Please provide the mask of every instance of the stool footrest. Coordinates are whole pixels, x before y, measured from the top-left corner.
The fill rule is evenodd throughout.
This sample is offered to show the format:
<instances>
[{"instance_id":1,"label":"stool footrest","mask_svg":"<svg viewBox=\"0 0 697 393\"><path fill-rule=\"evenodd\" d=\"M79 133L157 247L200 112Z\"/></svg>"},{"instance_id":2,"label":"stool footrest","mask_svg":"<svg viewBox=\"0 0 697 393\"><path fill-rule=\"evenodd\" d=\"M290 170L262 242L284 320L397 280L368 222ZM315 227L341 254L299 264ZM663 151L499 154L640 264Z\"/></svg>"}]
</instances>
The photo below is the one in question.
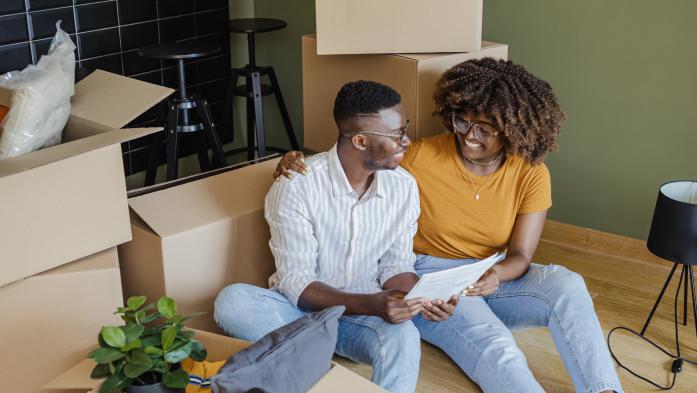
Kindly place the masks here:
<instances>
[{"instance_id":1,"label":"stool footrest","mask_svg":"<svg viewBox=\"0 0 697 393\"><path fill-rule=\"evenodd\" d=\"M247 91L247 87L244 85L239 85L235 87L233 92L234 96L243 97L254 98L254 91ZM261 96L268 96L274 94L274 90L272 86L265 84L261 84Z\"/></svg>"},{"instance_id":2,"label":"stool footrest","mask_svg":"<svg viewBox=\"0 0 697 393\"><path fill-rule=\"evenodd\" d=\"M193 109L197 107L196 102L194 97L191 97L184 100L178 99L174 100L175 104L178 109Z\"/></svg>"},{"instance_id":3,"label":"stool footrest","mask_svg":"<svg viewBox=\"0 0 697 393\"><path fill-rule=\"evenodd\" d=\"M176 179L178 175L179 141L179 134L202 132L197 154L198 154L199 164L202 172L215 168L223 167L227 165L220 138L218 134L206 100L191 97L183 99L170 99L166 132L154 135L151 144L151 155L149 159L145 182L146 186L154 183L160 155L165 137L166 158L166 177L168 181ZM200 121L193 124L189 123L189 116L188 111L194 108ZM212 150L212 163L209 159L208 149Z\"/></svg>"},{"instance_id":4,"label":"stool footrest","mask_svg":"<svg viewBox=\"0 0 697 393\"><path fill-rule=\"evenodd\" d=\"M204 125L201 123L197 123L199 124L181 125L177 125L176 127L176 131L180 133L187 133L196 132L200 131L204 129Z\"/></svg>"},{"instance_id":5,"label":"stool footrest","mask_svg":"<svg viewBox=\"0 0 697 393\"><path fill-rule=\"evenodd\" d=\"M257 73L261 76L266 76L270 74L272 67L268 66L250 66L249 64L241 68L235 68L231 70L238 72L239 76L246 77L251 77L253 73Z\"/></svg>"},{"instance_id":6,"label":"stool footrest","mask_svg":"<svg viewBox=\"0 0 697 393\"><path fill-rule=\"evenodd\" d=\"M272 66L256 66L253 59L253 47L250 47L250 64L242 68L232 68L225 103L225 120L231 120L230 124L234 127L234 121L232 121L234 114L232 109L234 96L246 98L247 147L248 159L253 159L256 150L258 156L265 156L267 148L274 149L266 146L266 140L262 102L262 96L275 96L278 107L289 142L294 150L299 150L300 148L295 135L275 71ZM267 76L269 81L270 85L261 83L261 76ZM245 79L245 85L236 85L240 76ZM285 149L276 149L282 151Z\"/></svg>"}]
</instances>

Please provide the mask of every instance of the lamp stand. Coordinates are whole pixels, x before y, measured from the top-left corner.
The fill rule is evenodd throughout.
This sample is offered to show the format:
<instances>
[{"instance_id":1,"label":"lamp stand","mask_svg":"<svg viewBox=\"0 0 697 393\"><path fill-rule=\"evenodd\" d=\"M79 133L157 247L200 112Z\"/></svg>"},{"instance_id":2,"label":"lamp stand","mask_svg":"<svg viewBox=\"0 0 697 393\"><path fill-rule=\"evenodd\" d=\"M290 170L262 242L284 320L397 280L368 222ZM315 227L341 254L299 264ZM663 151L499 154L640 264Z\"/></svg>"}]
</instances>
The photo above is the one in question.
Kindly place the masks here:
<instances>
[{"instance_id":1,"label":"lamp stand","mask_svg":"<svg viewBox=\"0 0 697 393\"><path fill-rule=\"evenodd\" d=\"M683 264L676 293L674 308L675 346L676 350L676 354L672 354L645 337L646 331L673 277L679 263L674 264L653 307L646 320L640 333L628 328L620 326L613 328L608 334L608 347L613 358L619 366L635 376L662 390L670 390L674 386L677 375L682 369L683 361L697 366L697 362L681 358L680 349L678 327L678 301L679 300L681 288L683 292L683 315L682 324L687 327L688 319L688 292L691 293L693 315L695 323L695 332L697 336L697 303L695 287L694 272L691 265ZM673 359L671 370L673 376L671 385L666 386L662 386L640 375L623 365L617 358L613 352L610 343L610 338L613 332L618 329L628 331L643 339Z\"/></svg>"},{"instance_id":2,"label":"lamp stand","mask_svg":"<svg viewBox=\"0 0 697 393\"><path fill-rule=\"evenodd\" d=\"M695 323L696 335L697 333L697 306L695 290L694 273L691 265L683 265L680 277L680 282L684 281L684 287L682 287L684 296L683 303L683 325L687 327L687 322L688 312L687 308L688 300L688 289L692 294L693 315L695 319ZM674 263L674 265L670 272L668 277L641 331L640 336L644 336L646 331L663 296L676 270L678 263ZM676 337L676 349L678 357L680 356L679 344ZM679 282L678 290L676 294L679 294L681 286ZM677 330L677 317L675 323ZM688 288L688 280L690 287Z\"/></svg>"}]
</instances>

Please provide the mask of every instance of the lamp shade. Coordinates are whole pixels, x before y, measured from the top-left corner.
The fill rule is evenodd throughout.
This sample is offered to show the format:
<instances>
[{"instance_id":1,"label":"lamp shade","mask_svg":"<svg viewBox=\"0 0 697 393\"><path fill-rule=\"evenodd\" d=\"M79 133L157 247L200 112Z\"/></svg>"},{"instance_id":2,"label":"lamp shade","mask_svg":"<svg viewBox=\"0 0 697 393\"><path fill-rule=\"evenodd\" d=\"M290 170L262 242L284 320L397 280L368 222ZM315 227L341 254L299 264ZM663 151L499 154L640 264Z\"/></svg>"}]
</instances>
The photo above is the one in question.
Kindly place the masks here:
<instances>
[{"instance_id":1,"label":"lamp shade","mask_svg":"<svg viewBox=\"0 0 697 393\"><path fill-rule=\"evenodd\" d=\"M657 256L664 259L688 265L697 265L697 181L673 181L664 184L660 187L647 244L648 249Z\"/></svg>"}]
</instances>

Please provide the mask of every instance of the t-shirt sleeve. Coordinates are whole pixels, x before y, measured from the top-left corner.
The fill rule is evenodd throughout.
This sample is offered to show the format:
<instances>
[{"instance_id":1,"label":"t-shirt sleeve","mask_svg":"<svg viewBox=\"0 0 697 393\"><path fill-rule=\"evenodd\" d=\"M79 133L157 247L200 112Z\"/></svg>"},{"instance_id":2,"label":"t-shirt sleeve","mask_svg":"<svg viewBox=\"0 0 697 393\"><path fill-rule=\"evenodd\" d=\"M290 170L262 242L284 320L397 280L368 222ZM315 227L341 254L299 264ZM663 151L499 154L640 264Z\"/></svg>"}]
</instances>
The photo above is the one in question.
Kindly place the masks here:
<instances>
[{"instance_id":1,"label":"t-shirt sleeve","mask_svg":"<svg viewBox=\"0 0 697 393\"><path fill-rule=\"evenodd\" d=\"M523 199L518 213L528 213L537 212L549 209L552 205L551 190L551 182L549 170L543 162L532 167L529 177L525 182L523 191L524 193Z\"/></svg>"}]
</instances>

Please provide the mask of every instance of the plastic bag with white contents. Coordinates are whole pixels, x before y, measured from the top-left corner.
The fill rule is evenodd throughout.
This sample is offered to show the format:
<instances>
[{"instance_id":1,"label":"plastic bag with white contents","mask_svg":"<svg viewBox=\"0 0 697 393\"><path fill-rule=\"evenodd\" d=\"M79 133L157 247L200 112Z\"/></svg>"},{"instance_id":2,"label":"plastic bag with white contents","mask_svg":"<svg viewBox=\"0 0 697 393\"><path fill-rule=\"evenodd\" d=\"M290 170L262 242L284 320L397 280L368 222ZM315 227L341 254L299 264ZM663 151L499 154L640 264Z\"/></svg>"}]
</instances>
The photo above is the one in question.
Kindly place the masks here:
<instances>
[{"instance_id":1,"label":"plastic bag with white contents","mask_svg":"<svg viewBox=\"0 0 697 393\"><path fill-rule=\"evenodd\" d=\"M3 130L0 136L0 159L17 156L60 143L63 129L70 114L70 97L74 94L75 46L66 32L61 29L59 20L56 24L57 32L52 41L47 55L42 56L36 65L30 65L21 71L13 71L0 76L0 87L11 90L12 94L10 109L0 126Z\"/></svg>"}]
</instances>

